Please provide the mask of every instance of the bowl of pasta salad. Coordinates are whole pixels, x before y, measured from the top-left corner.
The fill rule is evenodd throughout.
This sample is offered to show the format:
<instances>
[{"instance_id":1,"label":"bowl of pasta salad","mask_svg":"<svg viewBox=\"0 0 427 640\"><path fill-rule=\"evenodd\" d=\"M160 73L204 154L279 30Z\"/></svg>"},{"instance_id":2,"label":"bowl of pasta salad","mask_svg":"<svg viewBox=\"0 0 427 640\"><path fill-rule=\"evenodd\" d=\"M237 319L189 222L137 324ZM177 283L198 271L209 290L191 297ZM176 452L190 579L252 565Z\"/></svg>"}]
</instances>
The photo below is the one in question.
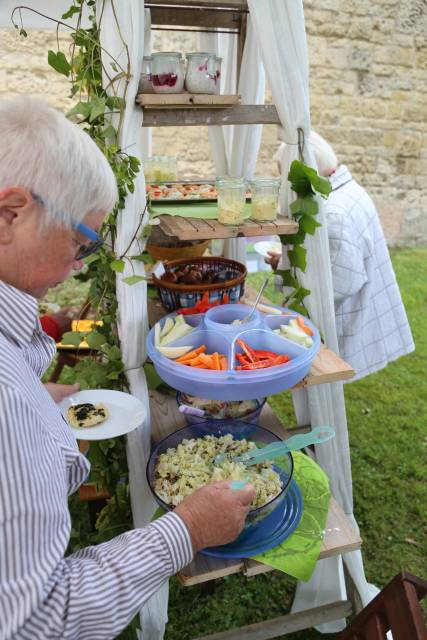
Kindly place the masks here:
<instances>
[{"instance_id":1,"label":"bowl of pasta salad","mask_svg":"<svg viewBox=\"0 0 427 640\"><path fill-rule=\"evenodd\" d=\"M281 460L265 461L253 466L247 466L241 462L235 462L234 458L256 448L261 448L273 442L280 441L279 437L265 428L238 420L216 420L212 422L208 421L190 425L172 433L154 447L147 465L147 479L155 500L166 511L171 511L195 490L207 484L222 480L247 480L255 487L256 493L246 520L245 529L256 527L261 521L267 525L267 518L274 527L276 511L283 503L293 475L293 460L289 451Z\"/></svg>"}]
</instances>

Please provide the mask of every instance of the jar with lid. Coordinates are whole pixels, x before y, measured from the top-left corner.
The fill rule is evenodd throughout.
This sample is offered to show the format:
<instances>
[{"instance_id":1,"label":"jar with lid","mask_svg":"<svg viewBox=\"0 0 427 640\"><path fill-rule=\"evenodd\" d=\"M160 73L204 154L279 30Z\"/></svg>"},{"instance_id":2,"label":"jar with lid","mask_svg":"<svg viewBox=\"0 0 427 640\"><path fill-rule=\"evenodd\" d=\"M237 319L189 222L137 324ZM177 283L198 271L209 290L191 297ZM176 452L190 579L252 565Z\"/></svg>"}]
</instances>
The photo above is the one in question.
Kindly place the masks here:
<instances>
[{"instance_id":1,"label":"jar with lid","mask_svg":"<svg viewBox=\"0 0 427 640\"><path fill-rule=\"evenodd\" d=\"M216 91L216 70L215 55L207 53L187 53L187 70L185 80L185 85L188 92L199 94L214 94Z\"/></svg>"},{"instance_id":2,"label":"jar with lid","mask_svg":"<svg viewBox=\"0 0 427 640\"><path fill-rule=\"evenodd\" d=\"M170 156L153 155L144 161L144 173L146 182L156 183L177 181L177 164L176 157Z\"/></svg>"},{"instance_id":3,"label":"jar with lid","mask_svg":"<svg viewBox=\"0 0 427 640\"><path fill-rule=\"evenodd\" d=\"M182 65L182 58L180 53L176 52L163 52L152 54L152 84L154 93L182 93L184 85L184 75Z\"/></svg>"},{"instance_id":4,"label":"jar with lid","mask_svg":"<svg viewBox=\"0 0 427 640\"><path fill-rule=\"evenodd\" d=\"M215 179L218 192L218 221L225 225L239 225L244 221L245 217L246 189L246 181L242 178L234 178L226 176Z\"/></svg>"},{"instance_id":5,"label":"jar with lid","mask_svg":"<svg viewBox=\"0 0 427 640\"><path fill-rule=\"evenodd\" d=\"M220 95L221 79L221 72L222 58L217 56L215 56L215 93Z\"/></svg>"},{"instance_id":6,"label":"jar with lid","mask_svg":"<svg viewBox=\"0 0 427 640\"><path fill-rule=\"evenodd\" d=\"M152 56L143 56L142 67L139 84L139 92L144 93L153 93L152 78Z\"/></svg>"},{"instance_id":7,"label":"jar with lid","mask_svg":"<svg viewBox=\"0 0 427 640\"><path fill-rule=\"evenodd\" d=\"M255 178L250 182L251 188L251 219L257 221L274 221L277 217L279 201L280 178Z\"/></svg>"}]
</instances>

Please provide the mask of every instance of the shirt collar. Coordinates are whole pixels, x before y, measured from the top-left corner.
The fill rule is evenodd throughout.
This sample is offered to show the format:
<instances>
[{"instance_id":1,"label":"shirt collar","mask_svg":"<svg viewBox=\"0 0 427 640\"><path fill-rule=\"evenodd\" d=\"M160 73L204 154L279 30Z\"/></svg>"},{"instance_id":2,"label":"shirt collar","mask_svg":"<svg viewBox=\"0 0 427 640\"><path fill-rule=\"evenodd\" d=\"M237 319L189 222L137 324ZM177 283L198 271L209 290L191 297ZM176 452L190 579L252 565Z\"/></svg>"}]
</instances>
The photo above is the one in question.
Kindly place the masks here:
<instances>
[{"instance_id":1,"label":"shirt collar","mask_svg":"<svg viewBox=\"0 0 427 640\"><path fill-rule=\"evenodd\" d=\"M329 178L333 191L337 189L346 183L353 179L351 174L346 165L340 165L337 169Z\"/></svg>"},{"instance_id":2,"label":"shirt collar","mask_svg":"<svg viewBox=\"0 0 427 640\"><path fill-rule=\"evenodd\" d=\"M35 298L11 286L0 280L0 332L9 337L15 342L21 346L27 345L30 343L35 330L39 327L38 312L38 304Z\"/></svg>"}]
</instances>

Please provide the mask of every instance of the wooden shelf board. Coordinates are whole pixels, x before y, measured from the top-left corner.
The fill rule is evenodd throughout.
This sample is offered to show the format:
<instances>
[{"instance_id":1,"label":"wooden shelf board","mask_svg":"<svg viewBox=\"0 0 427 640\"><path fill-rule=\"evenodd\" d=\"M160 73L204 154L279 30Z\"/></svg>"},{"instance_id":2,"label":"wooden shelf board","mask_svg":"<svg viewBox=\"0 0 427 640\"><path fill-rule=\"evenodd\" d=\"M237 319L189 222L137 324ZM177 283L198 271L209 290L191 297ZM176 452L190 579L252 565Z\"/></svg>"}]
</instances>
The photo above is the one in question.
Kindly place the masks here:
<instances>
[{"instance_id":1,"label":"wooden shelf board","mask_svg":"<svg viewBox=\"0 0 427 640\"><path fill-rule=\"evenodd\" d=\"M298 229L298 225L294 220L286 218L279 218L274 222L255 222L249 220L238 226L229 226L219 223L218 220L205 220L194 218L186 218L178 216L160 215L159 217L161 230L166 234L175 237L182 240L218 239L272 235L288 235L296 233Z\"/></svg>"},{"instance_id":2,"label":"wooden shelf board","mask_svg":"<svg viewBox=\"0 0 427 640\"><path fill-rule=\"evenodd\" d=\"M211 8L215 10L224 9L231 9L248 11L247 0L148 0L145 4L146 7L153 7L173 6L177 7L181 6L186 7L204 7Z\"/></svg>"},{"instance_id":3,"label":"wooden shelf board","mask_svg":"<svg viewBox=\"0 0 427 640\"><path fill-rule=\"evenodd\" d=\"M198 94L185 93L179 94L147 94L141 93L136 96L136 103L146 109L167 109L186 108L190 109L211 108L213 109L218 108L222 109L226 107L234 105L240 102L240 95Z\"/></svg>"},{"instance_id":4,"label":"wooden shelf board","mask_svg":"<svg viewBox=\"0 0 427 640\"><path fill-rule=\"evenodd\" d=\"M189 126L212 125L218 126L231 125L256 124L281 124L275 105L243 105L237 104L233 106L225 108L213 108L197 109L193 107L176 107L173 109L165 109L153 108L148 110L144 108L144 115L142 127L171 126Z\"/></svg>"},{"instance_id":5,"label":"wooden shelf board","mask_svg":"<svg viewBox=\"0 0 427 640\"><path fill-rule=\"evenodd\" d=\"M188 586L237 573L242 573L248 577L254 575L275 570L271 566L251 560L222 560L197 554L191 564L179 572L178 578L183 585ZM336 555L343 552L359 549L361 545L361 540L335 499L331 499L325 534L319 557L320 559ZM152 435L154 442L158 442L174 431L186 425L185 418L178 410L176 399L170 396L166 396L156 391L150 391L150 400ZM264 427L269 429L282 438L287 437L289 434L280 422L268 404L266 404L261 414L259 424Z\"/></svg>"}]
</instances>

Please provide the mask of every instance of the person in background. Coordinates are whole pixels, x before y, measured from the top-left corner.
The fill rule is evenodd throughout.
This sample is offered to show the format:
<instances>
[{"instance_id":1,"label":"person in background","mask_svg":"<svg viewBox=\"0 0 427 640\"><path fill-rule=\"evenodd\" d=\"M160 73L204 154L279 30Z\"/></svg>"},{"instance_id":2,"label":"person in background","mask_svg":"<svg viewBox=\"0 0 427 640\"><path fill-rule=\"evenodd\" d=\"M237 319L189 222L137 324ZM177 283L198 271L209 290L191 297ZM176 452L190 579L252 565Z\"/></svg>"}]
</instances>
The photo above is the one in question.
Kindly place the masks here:
<instances>
[{"instance_id":1,"label":"person in background","mask_svg":"<svg viewBox=\"0 0 427 640\"><path fill-rule=\"evenodd\" d=\"M316 159L319 175L326 177L331 183L332 191L323 205L328 232L335 310L336 327L340 354L356 371L353 381L379 370L398 358L413 351L415 347L376 207L364 188L358 184L345 165L339 165L334 150L320 135L312 131L309 138ZM282 143L275 156L281 172L281 157L286 143ZM277 255L266 260L275 270L280 259Z\"/></svg>"},{"instance_id":2,"label":"person in background","mask_svg":"<svg viewBox=\"0 0 427 640\"><path fill-rule=\"evenodd\" d=\"M84 258L98 249L101 243L98 231L106 214L112 209L117 198L117 184L108 162L88 135L58 112L38 101L21 97L9 102L0 102L0 510L0 638L44 640L60 638L84 640L115 638L166 579L190 562L196 552L204 547L224 544L236 538L242 529L255 492L251 484L240 490L232 490L229 481L214 483L196 491L171 512L145 527L127 532L102 544L86 548L65 557L70 537L71 522L67 499L88 476L89 463L79 450L73 433L40 380L55 352L55 342L42 331L38 316L37 298L43 298L47 290L65 279L71 270L82 268Z\"/></svg>"}]
</instances>

